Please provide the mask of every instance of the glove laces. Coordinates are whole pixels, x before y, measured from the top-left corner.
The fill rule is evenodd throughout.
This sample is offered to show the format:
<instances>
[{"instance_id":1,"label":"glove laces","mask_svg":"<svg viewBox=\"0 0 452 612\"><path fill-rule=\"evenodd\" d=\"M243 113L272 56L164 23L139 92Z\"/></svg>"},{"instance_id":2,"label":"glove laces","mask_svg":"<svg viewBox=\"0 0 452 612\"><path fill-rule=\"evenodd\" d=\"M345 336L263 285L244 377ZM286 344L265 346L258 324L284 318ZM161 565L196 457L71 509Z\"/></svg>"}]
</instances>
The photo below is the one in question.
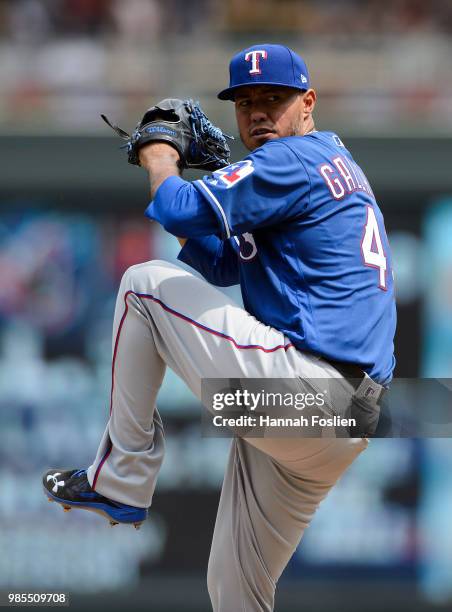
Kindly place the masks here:
<instances>
[{"instance_id":1,"label":"glove laces","mask_svg":"<svg viewBox=\"0 0 452 612\"><path fill-rule=\"evenodd\" d=\"M223 133L221 129L212 124L212 123L200 108L199 103L194 103L189 101L191 108L191 119L193 130L197 140L201 137L202 134L206 134L211 138L225 145L226 145L226 137L230 139L235 139L231 136Z\"/></svg>"}]
</instances>

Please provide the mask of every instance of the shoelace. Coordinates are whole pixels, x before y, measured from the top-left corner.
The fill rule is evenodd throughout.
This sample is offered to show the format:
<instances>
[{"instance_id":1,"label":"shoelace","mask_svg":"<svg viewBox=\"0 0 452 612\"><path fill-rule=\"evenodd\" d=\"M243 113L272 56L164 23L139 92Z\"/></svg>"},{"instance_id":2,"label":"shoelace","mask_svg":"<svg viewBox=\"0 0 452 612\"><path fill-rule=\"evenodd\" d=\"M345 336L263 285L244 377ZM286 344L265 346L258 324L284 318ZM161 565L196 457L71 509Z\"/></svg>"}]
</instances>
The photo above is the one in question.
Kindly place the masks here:
<instances>
[{"instance_id":1,"label":"shoelace","mask_svg":"<svg viewBox=\"0 0 452 612\"><path fill-rule=\"evenodd\" d=\"M85 469L81 469L77 471L72 475L73 479L75 476L76 478L85 475L87 470Z\"/></svg>"}]
</instances>

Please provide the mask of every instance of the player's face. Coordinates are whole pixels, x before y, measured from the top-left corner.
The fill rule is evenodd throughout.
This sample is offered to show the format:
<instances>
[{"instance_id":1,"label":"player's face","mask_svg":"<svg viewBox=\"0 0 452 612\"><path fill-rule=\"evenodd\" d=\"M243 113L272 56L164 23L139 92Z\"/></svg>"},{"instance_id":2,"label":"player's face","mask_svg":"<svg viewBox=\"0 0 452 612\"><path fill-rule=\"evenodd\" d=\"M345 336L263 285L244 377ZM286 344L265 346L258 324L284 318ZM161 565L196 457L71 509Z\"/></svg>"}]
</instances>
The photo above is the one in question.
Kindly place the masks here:
<instances>
[{"instance_id":1,"label":"player's face","mask_svg":"<svg viewBox=\"0 0 452 612\"><path fill-rule=\"evenodd\" d=\"M280 86L253 85L239 88L235 95L235 106L237 122L242 142L250 150L260 147L267 141L288 136L302 135L314 128L312 113L316 99L315 92L311 89L305 92L292 88Z\"/></svg>"}]
</instances>

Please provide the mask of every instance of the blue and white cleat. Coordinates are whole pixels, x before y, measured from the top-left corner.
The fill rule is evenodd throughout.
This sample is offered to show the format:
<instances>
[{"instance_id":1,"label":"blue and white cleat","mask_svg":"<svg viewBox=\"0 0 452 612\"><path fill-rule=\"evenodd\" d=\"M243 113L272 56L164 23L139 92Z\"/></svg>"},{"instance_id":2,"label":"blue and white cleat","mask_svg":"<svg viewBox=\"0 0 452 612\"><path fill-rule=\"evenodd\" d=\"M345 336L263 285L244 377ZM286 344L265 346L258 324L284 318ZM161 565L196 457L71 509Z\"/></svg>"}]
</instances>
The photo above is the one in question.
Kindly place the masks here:
<instances>
[{"instance_id":1,"label":"blue and white cleat","mask_svg":"<svg viewBox=\"0 0 452 612\"><path fill-rule=\"evenodd\" d=\"M85 469L65 470L51 469L44 474L43 481L44 490L49 500L59 503L66 512L74 508L78 508L96 512L109 520L111 527L119 523L132 524L138 530L148 516L148 509L131 506L109 499L99 494L92 489L87 478L87 473Z\"/></svg>"}]
</instances>

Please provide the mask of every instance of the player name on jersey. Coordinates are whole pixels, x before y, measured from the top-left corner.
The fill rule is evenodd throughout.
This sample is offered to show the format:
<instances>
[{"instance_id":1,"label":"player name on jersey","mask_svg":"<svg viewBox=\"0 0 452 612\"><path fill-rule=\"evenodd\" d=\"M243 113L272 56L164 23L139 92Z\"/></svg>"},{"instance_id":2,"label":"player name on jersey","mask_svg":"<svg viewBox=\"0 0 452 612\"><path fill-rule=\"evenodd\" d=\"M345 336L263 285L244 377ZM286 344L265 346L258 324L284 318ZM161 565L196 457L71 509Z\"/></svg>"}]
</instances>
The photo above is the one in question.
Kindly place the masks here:
<instances>
[{"instance_id":1,"label":"player name on jersey","mask_svg":"<svg viewBox=\"0 0 452 612\"><path fill-rule=\"evenodd\" d=\"M324 163L319 166L318 170L326 183L334 199L339 200L352 193L358 191L364 192L374 197L372 190L368 181L363 172L355 162L342 156L336 156L331 163Z\"/></svg>"}]
</instances>

